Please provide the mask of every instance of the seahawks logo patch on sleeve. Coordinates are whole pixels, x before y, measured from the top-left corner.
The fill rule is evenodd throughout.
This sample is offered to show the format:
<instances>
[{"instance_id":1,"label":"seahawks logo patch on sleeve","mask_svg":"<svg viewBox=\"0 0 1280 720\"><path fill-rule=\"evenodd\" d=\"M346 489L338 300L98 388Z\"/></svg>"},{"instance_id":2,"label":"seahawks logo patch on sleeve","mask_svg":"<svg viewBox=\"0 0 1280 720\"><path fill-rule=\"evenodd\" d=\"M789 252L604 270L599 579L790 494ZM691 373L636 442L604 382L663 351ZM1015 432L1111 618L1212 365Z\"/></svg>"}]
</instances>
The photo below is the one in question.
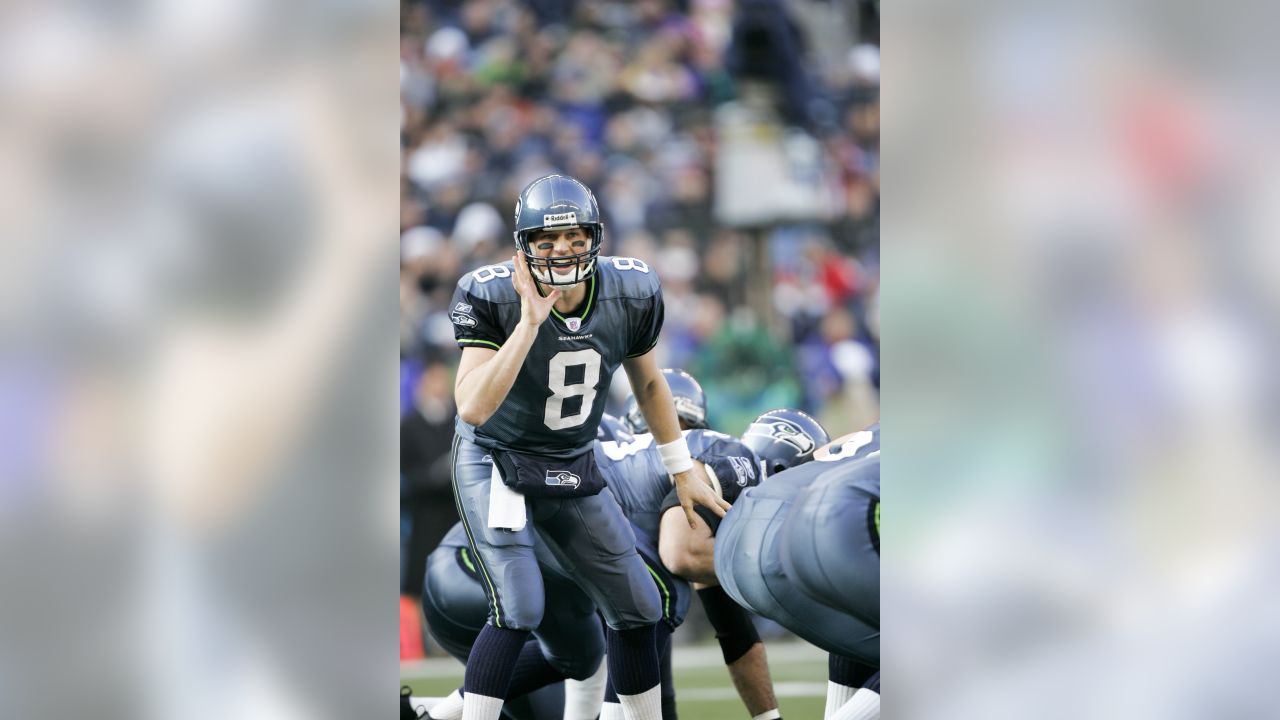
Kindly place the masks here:
<instances>
[{"instance_id":1,"label":"seahawks logo patch on sleeve","mask_svg":"<svg viewBox=\"0 0 1280 720\"><path fill-rule=\"evenodd\" d=\"M475 327L478 323L472 315L473 307L469 304L458 302L455 306L451 314L452 322L455 324L466 327Z\"/></svg>"}]
</instances>

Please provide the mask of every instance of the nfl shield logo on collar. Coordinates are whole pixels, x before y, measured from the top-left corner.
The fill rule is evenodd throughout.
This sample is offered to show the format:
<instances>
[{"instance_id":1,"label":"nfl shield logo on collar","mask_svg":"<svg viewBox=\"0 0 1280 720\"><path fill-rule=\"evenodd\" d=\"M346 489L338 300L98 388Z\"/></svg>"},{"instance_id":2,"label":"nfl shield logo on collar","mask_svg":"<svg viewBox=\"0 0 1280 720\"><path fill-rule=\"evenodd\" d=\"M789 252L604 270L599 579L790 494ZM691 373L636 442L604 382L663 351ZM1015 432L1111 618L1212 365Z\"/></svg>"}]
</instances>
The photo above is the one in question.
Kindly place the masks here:
<instances>
[{"instance_id":1,"label":"nfl shield logo on collar","mask_svg":"<svg viewBox=\"0 0 1280 720\"><path fill-rule=\"evenodd\" d=\"M572 317L570 318L566 318L566 324L568 328L571 332L576 332L580 329L581 323L581 318Z\"/></svg>"}]
</instances>

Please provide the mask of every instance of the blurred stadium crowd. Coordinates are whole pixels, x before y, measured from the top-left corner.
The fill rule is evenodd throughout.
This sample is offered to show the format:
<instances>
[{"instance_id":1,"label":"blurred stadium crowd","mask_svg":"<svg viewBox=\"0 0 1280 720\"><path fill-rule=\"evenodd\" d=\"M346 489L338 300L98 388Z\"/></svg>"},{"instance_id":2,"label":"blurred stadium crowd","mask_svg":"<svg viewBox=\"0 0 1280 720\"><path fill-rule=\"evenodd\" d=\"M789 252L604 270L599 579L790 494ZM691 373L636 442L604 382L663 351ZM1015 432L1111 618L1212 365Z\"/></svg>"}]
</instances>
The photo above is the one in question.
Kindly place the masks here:
<instances>
[{"instance_id":1,"label":"blurred stadium crowd","mask_svg":"<svg viewBox=\"0 0 1280 720\"><path fill-rule=\"evenodd\" d=\"M452 373L459 355L447 309L461 273L512 257L512 209L519 190L534 177L558 170L578 177L596 192L606 224L604 254L637 257L658 270L668 311L658 351L660 366L685 368L702 382L708 394L711 426L740 433L753 416L773 406L810 410L834 435L863 427L878 418L879 108L878 10L873 3L763 0L641 0L637 2L574 2L570 0L425 0L401 5L401 460L404 592L417 596L421 586L421 561L456 518L449 489L448 453L453 424ZM805 189L830 198L822 212L764 222L727 222L717 206L733 188L717 181L717 165L726 151L716 113L731 107L751 108L793 175L804 175ZM617 415L628 390L623 373L617 374L608 410ZM763 165L748 191L768 193L777 180Z\"/></svg>"}]
</instances>

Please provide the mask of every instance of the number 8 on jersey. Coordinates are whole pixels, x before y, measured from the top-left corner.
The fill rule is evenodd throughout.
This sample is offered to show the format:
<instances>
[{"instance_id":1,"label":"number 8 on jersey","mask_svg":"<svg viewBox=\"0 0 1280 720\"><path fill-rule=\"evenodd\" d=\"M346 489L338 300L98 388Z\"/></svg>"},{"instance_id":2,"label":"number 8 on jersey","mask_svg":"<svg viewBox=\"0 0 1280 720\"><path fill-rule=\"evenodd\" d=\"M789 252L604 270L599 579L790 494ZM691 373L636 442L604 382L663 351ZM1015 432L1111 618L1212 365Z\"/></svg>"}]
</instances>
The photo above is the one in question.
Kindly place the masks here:
<instances>
[{"instance_id":1,"label":"number 8 on jersey","mask_svg":"<svg viewBox=\"0 0 1280 720\"><path fill-rule=\"evenodd\" d=\"M601 356L595 349L559 352L550 360L549 383L552 394L545 403L544 424L553 431L579 426L586 422L591 412L597 392L595 387L600 379ZM580 382L568 383L569 370L576 367L582 367L582 378ZM579 397L578 411L563 416L567 401Z\"/></svg>"}]
</instances>

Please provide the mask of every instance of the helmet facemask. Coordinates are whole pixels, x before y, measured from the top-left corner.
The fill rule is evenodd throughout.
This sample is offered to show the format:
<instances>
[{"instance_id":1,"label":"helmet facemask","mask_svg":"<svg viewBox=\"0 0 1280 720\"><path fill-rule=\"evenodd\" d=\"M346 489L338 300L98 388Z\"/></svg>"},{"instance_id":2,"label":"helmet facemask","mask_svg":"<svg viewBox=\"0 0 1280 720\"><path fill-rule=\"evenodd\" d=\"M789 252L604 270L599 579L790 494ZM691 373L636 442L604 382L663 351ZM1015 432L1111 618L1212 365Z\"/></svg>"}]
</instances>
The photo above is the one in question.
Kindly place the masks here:
<instances>
[{"instance_id":1,"label":"helmet facemask","mask_svg":"<svg viewBox=\"0 0 1280 720\"><path fill-rule=\"evenodd\" d=\"M592 277L596 270L596 260L601 248L601 227L597 224L535 229L517 232L516 240L519 251L523 253L533 279L541 285L562 289L571 289ZM532 239L535 234L543 230L567 230L575 227L582 229L589 236L590 246L586 251L558 257L545 257L535 253ZM554 268L572 268L572 272L558 273Z\"/></svg>"},{"instance_id":2,"label":"helmet facemask","mask_svg":"<svg viewBox=\"0 0 1280 720\"><path fill-rule=\"evenodd\" d=\"M692 398L681 395L674 395L673 399L678 418L682 421L691 429L703 429L707 428L705 409Z\"/></svg>"}]
</instances>

